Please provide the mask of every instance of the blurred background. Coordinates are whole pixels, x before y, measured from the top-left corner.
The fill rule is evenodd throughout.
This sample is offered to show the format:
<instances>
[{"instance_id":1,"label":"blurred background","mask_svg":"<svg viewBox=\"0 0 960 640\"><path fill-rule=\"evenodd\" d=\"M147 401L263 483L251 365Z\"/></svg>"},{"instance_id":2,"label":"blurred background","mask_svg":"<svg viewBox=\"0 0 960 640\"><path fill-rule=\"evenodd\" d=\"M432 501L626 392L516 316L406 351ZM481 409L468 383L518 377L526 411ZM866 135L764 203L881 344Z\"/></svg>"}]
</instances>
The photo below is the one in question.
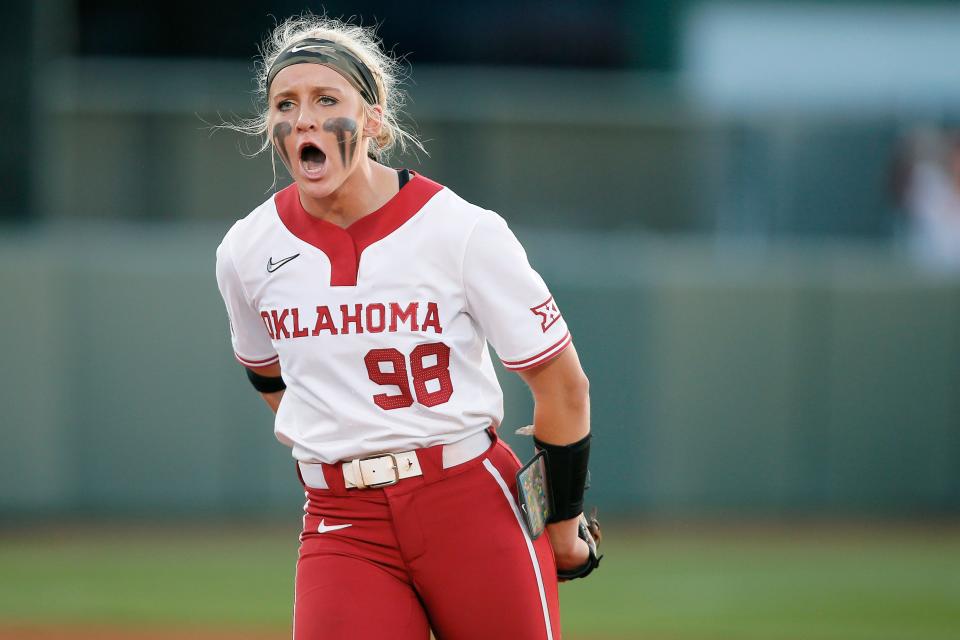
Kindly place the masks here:
<instances>
[{"instance_id":1,"label":"blurred background","mask_svg":"<svg viewBox=\"0 0 960 640\"><path fill-rule=\"evenodd\" d=\"M166 2L155 6L109 0L7 1L0 10L0 123L0 347L7 360L0 381L0 638L287 638L302 495L288 450L273 439L271 417L232 358L225 314L213 274L215 248L228 227L274 192L270 156L246 157L258 143L211 126L253 112L255 46L279 19L305 10L377 24L385 46L409 62L410 114L430 154L393 159L506 216L559 301L591 381L595 438L589 501L608 525L608 558L595 578L562 587L565 629L572 638L960 638L960 7L954 2L467 1L463 2ZM532 447L511 432L531 419L530 395L516 377L500 371L508 403L502 432L524 458Z\"/></svg>"}]
</instances>

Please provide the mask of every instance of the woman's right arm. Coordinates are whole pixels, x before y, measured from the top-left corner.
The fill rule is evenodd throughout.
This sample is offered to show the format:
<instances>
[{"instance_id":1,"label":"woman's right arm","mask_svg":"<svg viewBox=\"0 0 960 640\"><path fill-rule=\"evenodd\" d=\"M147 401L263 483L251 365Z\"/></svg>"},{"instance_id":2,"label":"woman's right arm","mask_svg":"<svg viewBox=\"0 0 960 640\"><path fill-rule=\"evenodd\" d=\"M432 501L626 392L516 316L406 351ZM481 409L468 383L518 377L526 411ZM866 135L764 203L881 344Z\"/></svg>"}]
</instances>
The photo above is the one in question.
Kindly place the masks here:
<instances>
[{"instance_id":1,"label":"woman's right arm","mask_svg":"<svg viewBox=\"0 0 960 640\"><path fill-rule=\"evenodd\" d=\"M285 391L281 390L276 392L266 393L260 392L261 396L275 414L278 410ZM281 377L281 368L279 363L275 363L264 367L249 367L247 368L259 375L267 377Z\"/></svg>"},{"instance_id":2,"label":"woman's right arm","mask_svg":"<svg viewBox=\"0 0 960 640\"><path fill-rule=\"evenodd\" d=\"M281 370L277 355L273 347L258 310L250 300L241 282L240 276L230 254L228 245L229 233L216 251L216 274L218 286L224 301L228 315L232 346L238 361L250 372L266 378L277 378L281 376ZM267 404L276 414L283 395L283 390L268 392L259 392ZM253 366L258 363L271 363L260 366ZM268 390L278 385L267 385ZM257 380L250 379L257 387Z\"/></svg>"}]
</instances>

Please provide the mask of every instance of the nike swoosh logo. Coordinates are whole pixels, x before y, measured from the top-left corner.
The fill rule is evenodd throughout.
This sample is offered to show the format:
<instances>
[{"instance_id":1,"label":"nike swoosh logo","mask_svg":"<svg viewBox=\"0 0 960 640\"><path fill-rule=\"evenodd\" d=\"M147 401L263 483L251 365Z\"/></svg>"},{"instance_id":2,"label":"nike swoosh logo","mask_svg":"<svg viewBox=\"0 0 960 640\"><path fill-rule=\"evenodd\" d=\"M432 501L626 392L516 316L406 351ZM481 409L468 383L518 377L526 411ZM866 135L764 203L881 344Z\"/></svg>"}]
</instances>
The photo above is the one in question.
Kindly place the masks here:
<instances>
[{"instance_id":1,"label":"nike swoosh logo","mask_svg":"<svg viewBox=\"0 0 960 640\"><path fill-rule=\"evenodd\" d=\"M323 45L309 45L299 46L300 45L290 49L290 53L294 53L305 50L321 49L325 49L330 47Z\"/></svg>"},{"instance_id":2,"label":"nike swoosh logo","mask_svg":"<svg viewBox=\"0 0 960 640\"><path fill-rule=\"evenodd\" d=\"M322 519L318 526L317 531L319 533L325 533L338 530L347 528L352 526L352 524L334 525L329 526L325 525L325 521L326 520Z\"/></svg>"},{"instance_id":3,"label":"nike swoosh logo","mask_svg":"<svg viewBox=\"0 0 960 640\"><path fill-rule=\"evenodd\" d=\"M277 262L273 262L272 256L268 259L267 272L271 273L275 271L287 263L298 257L300 255L299 253L283 259Z\"/></svg>"}]
</instances>

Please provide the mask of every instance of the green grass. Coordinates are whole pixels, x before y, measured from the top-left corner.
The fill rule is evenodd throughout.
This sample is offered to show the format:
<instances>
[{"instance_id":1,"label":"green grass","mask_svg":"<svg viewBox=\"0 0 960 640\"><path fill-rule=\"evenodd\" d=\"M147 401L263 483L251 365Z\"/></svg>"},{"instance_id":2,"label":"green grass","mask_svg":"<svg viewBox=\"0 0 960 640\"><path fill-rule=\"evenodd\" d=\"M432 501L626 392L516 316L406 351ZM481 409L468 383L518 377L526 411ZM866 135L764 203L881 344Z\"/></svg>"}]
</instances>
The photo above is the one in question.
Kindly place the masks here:
<instances>
[{"instance_id":1,"label":"green grass","mask_svg":"<svg viewBox=\"0 0 960 640\"><path fill-rule=\"evenodd\" d=\"M69 533L31 538L0 539L0 621L31 622L83 621L100 623L149 622L154 623L219 625L226 620L240 627L250 625L276 626L289 624L296 556L296 531L232 531L226 527L219 529L165 530L123 529Z\"/></svg>"},{"instance_id":2,"label":"green grass","mask_svg":"<svg viewBox=\"0 0 960 640\"><path fill-rule=\"evenodd\" d=\"M960 536L899 533L890 535L810 532L793 536L782 532L748 532L714 534L614 536L605 547L609 556L594 584L583 581L566 586L562 595L566 629L583 634L591 630L624 637L685 638L843 639L908 640L960 638Z\"/></svg>"},{"instance_id":3,"label":"green grass","mask_svg":"<svg viewBox=\"0 0 960 640\"><path fill-rule=\"evenodd\" d=\"M960 536L959 532L838 530L810 529L792 534L782 530L676 531L608 528L604 548L607 557L594 577L561 586L564 629L573 638L642 638L678 640L722 639L933 640L960 638ZM296 530L222 528L141 528L89 529L0 536L0 623L75 623L122 625L135 622L153 625L285 629L289 626L296 544Z\"/></svg>"}]
</instances>

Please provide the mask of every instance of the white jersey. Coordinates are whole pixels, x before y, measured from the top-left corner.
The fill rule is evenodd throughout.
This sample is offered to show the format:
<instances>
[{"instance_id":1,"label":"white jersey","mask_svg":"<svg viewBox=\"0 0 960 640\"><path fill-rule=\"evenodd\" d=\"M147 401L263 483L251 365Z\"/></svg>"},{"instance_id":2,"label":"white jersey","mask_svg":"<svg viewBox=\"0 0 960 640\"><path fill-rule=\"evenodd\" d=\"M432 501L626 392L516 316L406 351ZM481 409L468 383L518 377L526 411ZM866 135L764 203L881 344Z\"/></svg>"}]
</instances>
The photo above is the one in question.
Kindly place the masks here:
<instances>
[{"instance_id":1,"label":"white jersey","mask_svg":"<svg viewBox=\"0 0 960 640\"><path fill-rule=\"evenodd\" d=\"M371 454L453 443L501 422L504 404L487 345L488 340L507 369L520 370L550 361L571 343L567 326L541 277L530 267L525 252L501 216L468 203L445 187L416 174L387 204L344 229L309 215L302 207L295 184L279 192L233 226L217 250L217 280L228 310L234 353L241 363L252 368L279 362L287 388L276 417L275 433L299 461L331 463Z\"/></svg>"}]
</instances>

